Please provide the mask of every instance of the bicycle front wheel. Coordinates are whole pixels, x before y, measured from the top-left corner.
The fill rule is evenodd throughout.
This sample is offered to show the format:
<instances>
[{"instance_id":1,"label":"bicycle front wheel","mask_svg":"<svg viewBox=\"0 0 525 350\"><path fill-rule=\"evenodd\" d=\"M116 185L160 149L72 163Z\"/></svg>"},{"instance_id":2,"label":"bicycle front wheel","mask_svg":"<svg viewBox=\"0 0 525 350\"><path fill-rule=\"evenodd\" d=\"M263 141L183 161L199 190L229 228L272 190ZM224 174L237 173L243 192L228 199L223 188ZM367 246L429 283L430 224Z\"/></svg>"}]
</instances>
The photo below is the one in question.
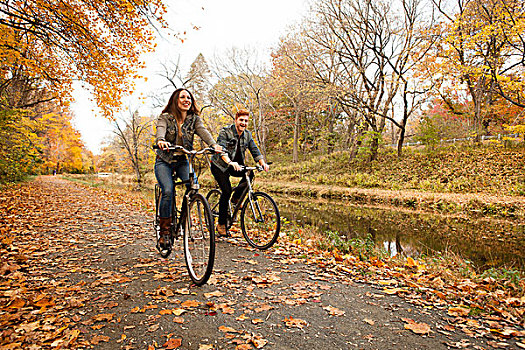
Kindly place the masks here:
<instances>
[{"instance_id":1,"label":"bicycle front wheel","mask_svg":"<svg viewBox=\"0 0 525 350\"><path fill-rule=\"evenodd\" d=\"M186 213L184 225L184 249L186 265L191 279L198 286L205 284L211 275L214 263L215 253L215 239L212 214L208 203L202 194L197 193L191 197L188 207L188 212Z\"/></svg>"},{"instance_id":2,"label":"bicycle front wheel","mask_svg":"<svg viewBox=\"0 0 525 350\"><path fill-rule=\"evenodd\" d=\"M241 226L244 237L249 244L255 248L263 250L270 248L277 240L280 232L280 216L278 208L274 200L267 194L263 192L255 192L252 196L248 196L242 208L241 217Z\"/></svg>"}]
</instances>

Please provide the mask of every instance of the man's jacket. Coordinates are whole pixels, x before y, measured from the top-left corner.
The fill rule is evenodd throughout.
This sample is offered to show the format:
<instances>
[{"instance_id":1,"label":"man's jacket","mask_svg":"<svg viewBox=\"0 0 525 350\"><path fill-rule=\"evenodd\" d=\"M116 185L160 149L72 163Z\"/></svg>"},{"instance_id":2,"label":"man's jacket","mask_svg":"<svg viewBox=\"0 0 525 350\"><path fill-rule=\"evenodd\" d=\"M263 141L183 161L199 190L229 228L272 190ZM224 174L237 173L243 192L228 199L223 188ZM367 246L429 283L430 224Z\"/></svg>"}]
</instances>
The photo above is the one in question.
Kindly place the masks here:
<instances>
[{"instance_id":1,"label":"man's jacket","mask_svg":"<svg viewBox=\"0 0 525 350\"><path fill-rule=\"evenodd\" d=\"M231 124L222 128L217 139L217 144L223 147L223 151L227 152L230 160L233 160L237 150L237 147L240 147L243 163L245 164L244 160L246 149L249 149L253 158L257 163L263 157L259 149L253 139L251 132L247 130L244 130L239 139L235 124ZM222 160L219 154L214 154L212 157L212 162L220 169L224 172L228 170L228 164Z\"/></svg>"}]
</instances>

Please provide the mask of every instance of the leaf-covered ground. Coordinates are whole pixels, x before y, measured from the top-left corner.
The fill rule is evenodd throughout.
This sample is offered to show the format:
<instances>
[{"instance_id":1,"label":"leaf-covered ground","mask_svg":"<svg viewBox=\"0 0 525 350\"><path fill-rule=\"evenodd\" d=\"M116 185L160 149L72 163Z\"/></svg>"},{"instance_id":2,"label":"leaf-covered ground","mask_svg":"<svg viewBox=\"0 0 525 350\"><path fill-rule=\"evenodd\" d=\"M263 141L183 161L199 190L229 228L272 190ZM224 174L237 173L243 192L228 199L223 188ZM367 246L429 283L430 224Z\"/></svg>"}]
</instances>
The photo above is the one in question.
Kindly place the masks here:
<instances>
[{"instance_id":1,"label":"leaf-covered ground","mask_svg":"<svg viewBox=\"0 0 525 350\"><path fill-rule=\"evenodd\" d=\"M265 253L249 249L240 237L218 241L216 265L211 280L203 287L192 286L186 273L180 246L168 260L161 259L155 251L152 236L152 213L134 197L86 187L52 177L43 177L34 182L6 188L0 195L0 349L82 348L111 349L439 349L456 348L482 349L503 348L525 348L523 322L525 298L511 297L488 280L480 284L465 280L450 284L445 277L410 259L404 265L392 266L380 261L363 262L353 257L317 251L310 242L288 238L286 225L276 247Z\"/></svg>"}]
</instances>

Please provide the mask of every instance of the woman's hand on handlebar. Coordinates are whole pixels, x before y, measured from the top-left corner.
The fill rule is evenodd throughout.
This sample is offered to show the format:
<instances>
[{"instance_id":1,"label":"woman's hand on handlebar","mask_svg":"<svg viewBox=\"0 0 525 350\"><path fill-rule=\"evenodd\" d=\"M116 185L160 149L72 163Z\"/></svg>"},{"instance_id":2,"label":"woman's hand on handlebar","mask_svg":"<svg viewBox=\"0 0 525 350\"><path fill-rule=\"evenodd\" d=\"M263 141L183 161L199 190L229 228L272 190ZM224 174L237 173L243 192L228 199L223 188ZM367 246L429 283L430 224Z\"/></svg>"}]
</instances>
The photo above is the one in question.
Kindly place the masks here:
<instances>
[{"instance_id":1,"label":"woman's hand on handlebar","mask_svg":"<svg viewBox=\"0 0 525 350\"><path fill-rule=\"evenodd\" d=\"M160 140L157 144L160 149L166 151L168 150L171 145L169 142Z\"/></svg>"},{"instance_id":2,"label":"woman's hand on handlebar","mask_svg":"<svg viewBox=\"0 0 525 350\"><path fill-rule=\"evenodd\" d=\"M221 146L217 144L216 143L213 147L214 151L217 153L222 153L223 151L223 150L222 146Z\"/></svg>"}]
</instances>

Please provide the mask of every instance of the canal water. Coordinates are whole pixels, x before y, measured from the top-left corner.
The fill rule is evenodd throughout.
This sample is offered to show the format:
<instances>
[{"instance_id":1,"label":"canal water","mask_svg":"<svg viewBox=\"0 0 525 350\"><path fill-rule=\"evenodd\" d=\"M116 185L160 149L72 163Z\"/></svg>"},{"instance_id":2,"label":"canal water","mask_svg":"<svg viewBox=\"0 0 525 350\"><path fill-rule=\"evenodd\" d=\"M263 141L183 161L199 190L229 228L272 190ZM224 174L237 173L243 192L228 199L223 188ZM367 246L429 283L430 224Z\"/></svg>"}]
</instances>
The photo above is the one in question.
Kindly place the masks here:
<instances>
[{"instance_id":1,"label":"canal water","mask_svg":"<svg viewBox=\"0 0 525 350\"><path fill-rule=\"evenodd\" d=\"M471 262L476 269L480 271L493 267L513 268L525 271L525 225L501 220L487 219L470 219L439 215L364 207L331 200L274 196L278 203L281 216L292 223L313 225L324 231L335 231L348 238L363 237L371 237L377 246L393 256L397 254L418 258L422 255L433 256L442 252L451 251Z\"/></svg>"}]
</instances>

